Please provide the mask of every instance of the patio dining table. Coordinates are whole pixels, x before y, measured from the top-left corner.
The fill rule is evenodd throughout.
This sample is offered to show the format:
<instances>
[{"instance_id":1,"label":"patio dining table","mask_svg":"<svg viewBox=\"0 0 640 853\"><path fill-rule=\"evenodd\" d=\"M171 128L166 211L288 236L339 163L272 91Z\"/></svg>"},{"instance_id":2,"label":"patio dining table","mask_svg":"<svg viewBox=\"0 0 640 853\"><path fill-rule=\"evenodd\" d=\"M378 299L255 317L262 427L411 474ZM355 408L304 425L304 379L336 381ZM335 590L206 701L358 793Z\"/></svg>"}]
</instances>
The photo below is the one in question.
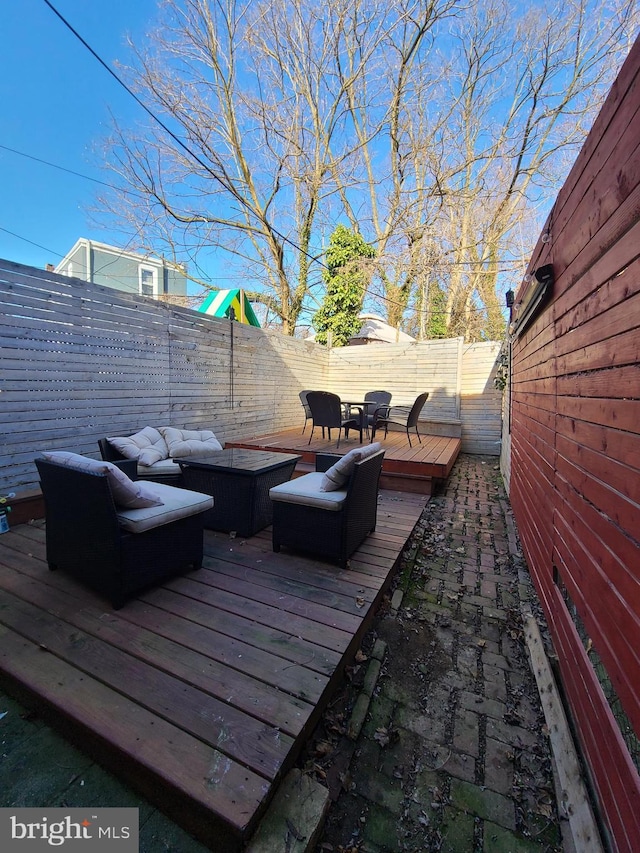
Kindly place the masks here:
<instances>
[{"instance_id":1,"label":"patio dining table","mask_svg":"<svg viewBox=\"0 0 640 853\"><path fill-rule=\"evenodd\" d=\"M367 401L361 400L346 400L341 398L341 403L347 407L348 412L347 417L350 417L352 408L360 410L360 416L363 420L363 426L368 438L370 433L367 416L370 408L374 409L380 405L378 401L372 400Z\"/></svg>"}]
</instances>

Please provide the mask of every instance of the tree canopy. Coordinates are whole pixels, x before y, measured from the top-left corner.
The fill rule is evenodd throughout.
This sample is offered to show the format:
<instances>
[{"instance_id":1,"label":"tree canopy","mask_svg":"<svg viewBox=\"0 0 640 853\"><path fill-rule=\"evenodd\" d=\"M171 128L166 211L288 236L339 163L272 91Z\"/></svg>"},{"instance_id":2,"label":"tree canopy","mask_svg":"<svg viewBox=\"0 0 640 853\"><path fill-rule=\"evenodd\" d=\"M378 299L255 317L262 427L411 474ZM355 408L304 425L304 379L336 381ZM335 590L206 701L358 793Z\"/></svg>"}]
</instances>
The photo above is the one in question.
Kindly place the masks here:
<instances>
[{"instance_id":1,"label":"tree canopy","mask_svg":"<svg viewBox=\"0 0 640 853\"><path fill-rule=\"evenodd\" d=\"M326 292L322 305L313 317L313 325L317 333L316 340L320 343L327 343L330 333L332 346L343 346L360 330L362 323L359 317L368 283L371 276L371 270L365 260L375 258L375 249L364 241L361 236L343 225L338 225L331 237L326 254L326 270L322 273L326 286Z\"/></svg>"},{"instance_id":2,"label":"tree canopy","mask_svg":"<svg viewBox=\"0 0 640 853\"><path fill-rule=\"evenodd\" d=\"M153 121L134 127L115 124L107 160L123 187L121 197L104 197L101 202L142 245L187 264L196 277L221 270L267 306L270 318L289 334L309 321L330 282L323 258L337 222L344 222L374 248L365 299L392 323L420 336L464 334L470 340L500 338L504 328L502 292L518 283L545 214L636 34L638 13L632 0L539 0L517 5L505 0L326 0L164 0L158 28L134 48L136 62L125 72L139 96L165 127Z\"/></svg>"}]
</instances>

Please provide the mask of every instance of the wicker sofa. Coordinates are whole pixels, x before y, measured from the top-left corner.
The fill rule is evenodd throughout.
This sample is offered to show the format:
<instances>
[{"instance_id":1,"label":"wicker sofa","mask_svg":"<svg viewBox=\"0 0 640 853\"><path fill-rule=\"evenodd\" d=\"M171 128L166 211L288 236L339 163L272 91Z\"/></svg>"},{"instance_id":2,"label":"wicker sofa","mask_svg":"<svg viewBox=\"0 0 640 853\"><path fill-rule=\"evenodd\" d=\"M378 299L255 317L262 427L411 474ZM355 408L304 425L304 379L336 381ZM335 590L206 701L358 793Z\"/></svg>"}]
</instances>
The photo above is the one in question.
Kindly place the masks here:
<instances>
[{"instance_id":1,"label":"wicker sofa","mask_svg":"<svg viewBox=\"0 0 640 853\"><path fill-rule=\"evenodd\" d=\"M122 607L126 600L145 588L188 569L200 569L203 556L203 527L205 514L214 504L210 496L155 482L132 481L114 464L69 453L45 453L35 460L45 503L47 562L51 570L61 569L109 600L115 609Z\"/></svg>"},{"instance_id":2,"label":"wicker sofa","mask_svg":"<svg viewBox=\"0 0 640 853\"><path fill-rule=\"evenodd\" d=\"M376 525L378 489L384 454L378 443L351 450L346 456L327 454L316 454L316 471L274 487L270 491L273 507L272 543L274 552L284 546L325 558L346 568L350 557Z\"/></svg>"},{"instance_id":3,"label":"wicker sofa","mask_svg":"<svg viewBox=\"0 0 640 853\"><path fill-rule=\"evenodd\" d=\"M142 479L172 485L180 486L182 482L182 475L180 467L173 459L224 449L212 430L186 430L173 427L146 427L130 436L106 437L98 439L98 445L103 460L115 463L127 459L137 461L136 476Z\"/></svg>"}]
</instances>

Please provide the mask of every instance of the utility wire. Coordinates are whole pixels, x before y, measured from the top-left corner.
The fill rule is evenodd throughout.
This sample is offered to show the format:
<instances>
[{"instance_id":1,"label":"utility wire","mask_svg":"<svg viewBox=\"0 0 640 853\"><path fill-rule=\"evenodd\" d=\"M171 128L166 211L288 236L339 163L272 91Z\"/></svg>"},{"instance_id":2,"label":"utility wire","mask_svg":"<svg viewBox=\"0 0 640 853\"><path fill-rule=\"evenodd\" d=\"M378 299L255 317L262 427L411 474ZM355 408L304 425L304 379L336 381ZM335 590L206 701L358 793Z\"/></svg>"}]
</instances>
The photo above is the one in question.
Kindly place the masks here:
<instances>
[{"instance_id":1,"label":"utility wire","mask_svg":"<svg viewBox=\"0 0 640 853\"><path fill-rule=\"evenodd\" d=\"M53 5L49 0L43 0L51 10L114 79L165 132L216 181L226 189L229 189L204 160L203 160L182 141L130 88L96 52ZM284 242L308 258L326 269L326 265L315 256L307 252L272 226L270 226L272 232ZM240 195L236 195L237 201L252 213L250 206Z\"/></svg>"},{"instance_id":2,"label":"utility wire","mask_svg":"<svg viewBox=\"0 0 640 853\"><path fill-rule=\"evenodd\" d=\"M114 79L165 132L179 146L217 182L226 189L229 189L204 160L203 160L160 119L130 88L99 55L49 0L43 1L59 19ZM320 259L303 249L271 225L272 232L284 242L325 269L329 269ZM241 196L237 195L237 200L251 213L251 208ZM399 304L386 297L376 297L389 304Z\"/></svg>"},{"instance_id":3,"label":"utility wire","mask_svg":"<svg viewBox=\"0 0 640 853\"><path fill-rule=\"evenodd\" d=\"M10 152L22 157L101 185L114 190L142 198L147 197L132 190L126 189L65 167L0 143L0 149ZM483 261L434 261L429 265L433 269L441 269L448 270L454 267L483 267ZM475 270L474 275L483 274L490 275L513 272L522 268L522 263L514 259L513 261L505 260L502 266L495 270ZM192 262L196 263L192 257Z\"/></svg>"},{"instance_id":4,"label":"utility wire","mask_svg":"<svg viewBox=\"0 0 640 853\"><path fill-rule=\"evenodd\" d=\"M38 248L46 252L51 254L56 255L62 258L65 256L57 252L49 249L24 237L1 226L0 225L0 230L14 237Z\"/></svg>"},{"instance_id":5,"label":"utility wire","mask_svg":"<svg viewBox=\"0 0 640 853\"><path fill-rule=\"evenodd\" d=\"M45 165L84 179L121 192L143 198L142 194L113 185L96 178L89 176L60 165L48 161L26 153L0 143L0 149L13 153L20 156Z\"/></svg>"}]
</instances>

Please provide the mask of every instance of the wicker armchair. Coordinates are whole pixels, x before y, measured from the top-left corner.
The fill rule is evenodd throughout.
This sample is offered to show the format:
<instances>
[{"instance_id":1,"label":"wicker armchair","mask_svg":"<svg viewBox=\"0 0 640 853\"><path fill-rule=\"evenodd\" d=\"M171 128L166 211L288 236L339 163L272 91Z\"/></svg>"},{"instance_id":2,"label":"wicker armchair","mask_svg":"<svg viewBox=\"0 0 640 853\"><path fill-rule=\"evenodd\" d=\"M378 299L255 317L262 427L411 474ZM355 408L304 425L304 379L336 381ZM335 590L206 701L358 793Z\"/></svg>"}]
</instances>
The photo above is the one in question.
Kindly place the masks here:
<instances>
[{"instance_id":1,"label":"wicker armchair","mask_svg":"<svg viewBox=\"0 0 640 853\"><path fill-rule=\"evenodd\" d=\"M327 492L319 491L323 472L327 472L342 457L331 454L316 454L316 471L270 489L273 508L272 542L274 552L284 546L325 558L346 568L349 558L376 526L378 489L384 451L380 450L355 463L346 483L339 489Z\"/></svg>"},{"instance_id":2,"label":"wicker armchair","mask_svg":"<svg viewBox=\"0 0 640 853\"><path fill-rule=\"evenodd\" d=\"M421 439L418 427L418 419L424 405L429 396L429 392L425 392L418 396L411 407L398 406L398 407L385 406L377 408L374 413L371 434L371 441L375 441L375 436L377 429L383 426L385 431L385 438L387 437L389 424L401 425L405 428L410 447L412 447L411 440L410 429L414 428L420 444Z\"/></svg>"},{"instance_id":3,"label":"wicker armchair","mask_svg":"<svg viewBox=\"0 0 640 853\"><path fill-rule=\"evenodd\" d=\"M126 600L142 589L188 569L200 569L203 556L203 525L205 512L213 505L212 497L157 483L137 483L150 488L163 503L147 509L126 509L116 504L107 474L78 470L43 459L36 459L46 511L46 553L50 570L61 569L109 600L115 609L122 607Z\"/></svg>"},{"instance_id":4,"label":"wicker armchair","mask_svg":"<svg viewBox=\"0 0 640 853\"><path fill-rule=\"evenodd\" d=\"M331 439L331 428L338 429L338 439L336 447L339 447L341 433L344 428L346 438L348 438L350 429L358 430L360 443L362 443L363 426L361 414L356 418L344 415L340 397L336 394L323 391L310 391L307 395L307 401L311 411L312 419L312 428L309 442L310 444L316 427L320 425L324 438L324 429L327 428L330 441Z\"/></svg>"}]
</instances>

